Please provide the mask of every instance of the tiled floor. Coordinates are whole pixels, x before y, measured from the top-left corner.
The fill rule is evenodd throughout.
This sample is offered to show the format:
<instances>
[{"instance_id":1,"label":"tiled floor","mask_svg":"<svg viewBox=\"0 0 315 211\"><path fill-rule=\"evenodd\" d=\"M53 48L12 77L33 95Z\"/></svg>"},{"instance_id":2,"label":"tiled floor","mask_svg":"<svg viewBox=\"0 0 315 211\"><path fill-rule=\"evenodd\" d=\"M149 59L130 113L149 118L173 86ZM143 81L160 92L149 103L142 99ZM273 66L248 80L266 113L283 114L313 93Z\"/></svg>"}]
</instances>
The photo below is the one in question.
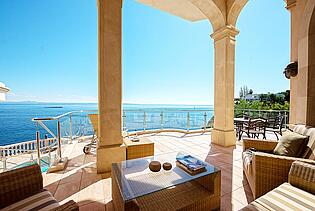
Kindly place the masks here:
<instances>
[{"instance_id":1,"label":"tiled floor","mask_svg":"<svg viewBox=\"0 0 315 211\"><path fill-rule=\"evenodd\" d=\"M168 153L172 158L178 151L183 151L198 157L203 160L221 169L221 210L238 210L252 201L252 194L247 182L243 177L242 168L242 158L241 160L242 147L240 143L234 147L224 148L210 143L210 133L185 135L180 133L160 133L145 136L155 143L155 155ZM44 174L44 186L52 192L57 200L63 203L71 199L79 203L80 210L113 210L113 206L111 202L111 183L110 174L104 174L100 175L96 174L96 170L95 155L83 155L82 150L85 143L75 143L69 155L70 159L66 170L62 172L56 173Z\"/></svg>"}]
</instances>

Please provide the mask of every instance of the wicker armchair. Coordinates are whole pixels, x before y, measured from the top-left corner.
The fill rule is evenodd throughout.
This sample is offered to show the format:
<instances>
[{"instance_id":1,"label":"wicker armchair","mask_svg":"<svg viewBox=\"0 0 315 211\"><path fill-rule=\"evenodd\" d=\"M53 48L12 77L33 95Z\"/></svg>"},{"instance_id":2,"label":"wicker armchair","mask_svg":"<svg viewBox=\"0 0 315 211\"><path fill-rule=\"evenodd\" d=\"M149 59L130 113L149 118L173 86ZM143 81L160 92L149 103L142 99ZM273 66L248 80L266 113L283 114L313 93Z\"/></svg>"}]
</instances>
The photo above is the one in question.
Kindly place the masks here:
<instances>
[{"instance_id":1,"label":"wicker armchair","mask_svg":"<svg viewBox=\"0 0 315 211\"><path fill-rule=\"evenodd\" d=\"M251 210L251 211L262 210L314 210L315 204L315 166L304 162L296 161L292 163L288 176L288 181L287 181L264 195L260 197L242 209L242 211L246 211Z\"/></svg>"},{"instance_id":2,"label":"wicker armchair","mask_svg":"<svg viewBox=\"0 0 315 211\"><path fill-rule=\"evenodd\" d=\"M34 209L34 210L41 209L51 210L66 211L64 210L70 211L79 210L78 205L72 200L62 205L59 204L53 197L49 191L43 189L43 180L41 170L37 164L29 166L2 173L0 175L0 209L9 210L16 210L25 209L29 210Z\"/></svg>"},{"instance_id":3,"label":"wicker armchair","mask_svg":"<svg viewBox=\"0 0 315 211\"><path fill-rule=\"evenodd\" d=\"M315 164L315 128L309 128L303 125L299 125L294 128L294 132L309 136L309 140L306 150L301 158L281 156L272 154L273 149L274 149L278 142L270 140L265 140L243 139L243 171L246 176L255 199L259 197L283 183L283 182L288 181L288 175L291 165L295 161L301 161L306 163ZM250 148L255 148L255 151L249 151Z\"/></svg>"}]
</instances>

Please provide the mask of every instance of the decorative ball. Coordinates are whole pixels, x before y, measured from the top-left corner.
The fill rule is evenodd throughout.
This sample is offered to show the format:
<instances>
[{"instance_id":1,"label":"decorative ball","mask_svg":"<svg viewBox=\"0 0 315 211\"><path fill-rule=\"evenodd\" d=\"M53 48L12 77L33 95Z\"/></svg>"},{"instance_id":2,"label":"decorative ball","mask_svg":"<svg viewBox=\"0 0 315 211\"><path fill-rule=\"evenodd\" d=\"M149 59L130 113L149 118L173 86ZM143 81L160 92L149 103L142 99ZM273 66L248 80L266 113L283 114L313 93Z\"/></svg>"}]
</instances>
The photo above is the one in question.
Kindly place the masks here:
<instances>
[{"instance_id":1,"label":"decorative ball","mask_svg":"<svg viewBox=\"0 0 315 211\"><path fill-rule=\"evenodd\" d=\"M160 171L161 167L161 163L158 161L151 161L149 165L149 169L153 172L157 172Z\"/></svg>"},{"instance_id":2,"label":"decorative ball","mask_svg":"<svg viewBox=\"0 0 315 211\"><path fill-rule=\"evenodd\" d=\"M167 171L172 169L172 164L167 162L166 161L163 165L163 169Z\"/></svg>"}]
</instances>

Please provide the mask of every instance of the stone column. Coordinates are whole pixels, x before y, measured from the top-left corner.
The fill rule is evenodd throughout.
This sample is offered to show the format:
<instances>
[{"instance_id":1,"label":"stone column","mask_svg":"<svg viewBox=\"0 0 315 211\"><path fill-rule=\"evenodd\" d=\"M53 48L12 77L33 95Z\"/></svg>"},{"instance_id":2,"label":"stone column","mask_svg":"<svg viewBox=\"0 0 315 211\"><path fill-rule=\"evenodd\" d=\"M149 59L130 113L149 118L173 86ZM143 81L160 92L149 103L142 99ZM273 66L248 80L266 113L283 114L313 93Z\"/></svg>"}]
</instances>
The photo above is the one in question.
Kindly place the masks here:
<instances>
[{"instance_id":1,"label":"stone column","mask_svg":"<svg viewBox=\"0 0 315 211\"><path fill-rule=\"evenodd\" d=\"M302 119L305 119L304 115L296 115L300 112L297 111L305 111L305 107L303 104L307 105L306 104L306 95L302 94L303 92L299 91L299 82L298 77L291 77L290 82L290 112L289 123L293 125L294 124L300 122L304 122L306 121ZM290 11L291 17L290 19L291 23L291 31L290 52L290 61L293 62L298 61L298 41L299 27L300 15L298 10L297 9L295 0L288 0L287 2L287 6L286 8ZM298 109L298 105L299 103L299 107ZM305 82L302 83L305 84Z\"/></svg>"},{"instance_id":2,"label":"stone column","mask_svg":"<svg viewBox=\"0 0 315 211\"><path fill-rule=\"evenodd\" d=\"M223 146L228 146L235 145L236 139L234 128L234 85L235 51L235 37L239 32L235 27L231 26L226 26L214 32L211 36L214 40L215 56L215 62L214 93L215 91L214 100L214 128L211 134L212 139L212 143L214 143Z\"/></svg>"},{"instance_id":3,"label":"stone column","mask_svg":"<svg viewBox=\"0 0 315 211\"><path fill-rule=\"evenodd\" d=\"M99 173L111 171L111 163L125 160L126 155L126 151L123 143L121 126L122 84L122 32L122 0L98 0L98 52L99 56L98 61L98 95L99 117L99 141L97 149L97 172Z\"/></svg>"}]
</instances>

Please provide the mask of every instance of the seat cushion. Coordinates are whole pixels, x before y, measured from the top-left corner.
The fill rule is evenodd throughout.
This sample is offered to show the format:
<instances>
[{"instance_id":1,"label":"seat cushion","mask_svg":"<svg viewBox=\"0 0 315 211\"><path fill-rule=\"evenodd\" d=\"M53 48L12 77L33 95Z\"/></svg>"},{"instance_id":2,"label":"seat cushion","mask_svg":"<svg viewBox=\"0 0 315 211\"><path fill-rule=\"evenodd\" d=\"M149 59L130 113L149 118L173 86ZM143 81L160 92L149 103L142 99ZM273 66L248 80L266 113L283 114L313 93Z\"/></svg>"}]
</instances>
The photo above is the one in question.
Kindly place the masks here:
<instances>
[{"instance_id":1,"label":"seat cushion","mask_svg":"<svg viewBox=\"0 0 315 211\"><path fill-rule=\"evenodd\" d=\"M258 207L262 207L268 210L272 210L276 211L281 210L285 211L286 210L298 210L309 211L314 210L315 204L315 196L307 192L297 188L293 186L288 183L283 183L283 184L271 191L257 199L248 206L242 209L245 210L265 210ZM257 209L254 208L257 207Z\"/></svg>"},{"instance_id":2,"label":"seat cushion","mask_svg":"<svg viewBox=\"0 0 315 211\"><path fill-rule=\"evenodd\" d=\"M39 193L22 200L4 208L0 211L12 211L21 210L19 211L28 210L39 210L44 211L53 209L59 207L59 204L51 194L49 191L45 190L43 190L43 191Z\"/></svg>"},{"instance_id":3,"label":"seat cushion","mask_svg":"<svg viewBox=\"0 0 315 211\"><path fill-rule=\"evenodd\" d=\"M281 137L279 142L275 148L273 152L277 155L280 155L292 157L300 157L305 150L308 139L308 137L295 132L291 132L285 134Z\"/></svg>"}]
</instances>

